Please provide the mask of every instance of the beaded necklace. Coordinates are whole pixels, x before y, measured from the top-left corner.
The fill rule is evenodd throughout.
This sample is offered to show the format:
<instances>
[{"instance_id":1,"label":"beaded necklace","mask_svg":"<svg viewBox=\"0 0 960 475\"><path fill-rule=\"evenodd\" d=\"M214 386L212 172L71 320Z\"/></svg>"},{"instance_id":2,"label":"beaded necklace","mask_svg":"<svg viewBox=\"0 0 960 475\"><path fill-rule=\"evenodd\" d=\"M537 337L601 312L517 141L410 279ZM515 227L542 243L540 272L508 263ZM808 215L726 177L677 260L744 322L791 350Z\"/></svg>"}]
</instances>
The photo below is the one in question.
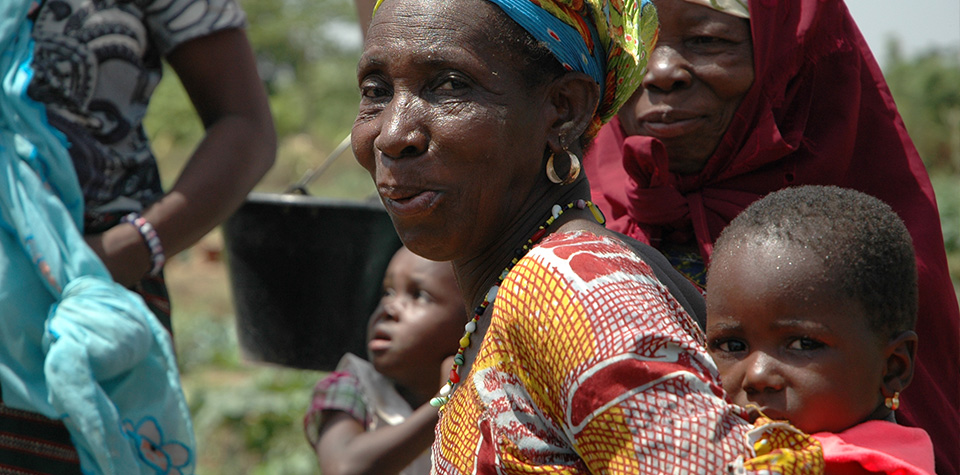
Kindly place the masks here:
<instances>
[{"instance_id":1,"label":"beaded necklace","mask_svg":"<svg viewBox=\"0 0 960 475\"><path fill-rule=\"evenodd\" d=\"M606 221L600 210L590 201L580 199L563 206L555 204L551 211L551 215L526 242L523 246L515 250L514 256L498 277L496 283L491 286L482 302L474 311L474 316L465 326L464 336L460 340L460 346L454 358L454 363L451 369L447 383L439 390L439 395L430 400L430 405L441 410L449 401L456 386L460 381L459 370L465 362L464 353L471 343L471 336L477 329L477 324L488 306L495 301L499 287L511 270L528 251L545 235L548 228L563 214L565 210L574 208L583 209L588 208L598 223L602 225Z\"/></svg>"}]
</instances>

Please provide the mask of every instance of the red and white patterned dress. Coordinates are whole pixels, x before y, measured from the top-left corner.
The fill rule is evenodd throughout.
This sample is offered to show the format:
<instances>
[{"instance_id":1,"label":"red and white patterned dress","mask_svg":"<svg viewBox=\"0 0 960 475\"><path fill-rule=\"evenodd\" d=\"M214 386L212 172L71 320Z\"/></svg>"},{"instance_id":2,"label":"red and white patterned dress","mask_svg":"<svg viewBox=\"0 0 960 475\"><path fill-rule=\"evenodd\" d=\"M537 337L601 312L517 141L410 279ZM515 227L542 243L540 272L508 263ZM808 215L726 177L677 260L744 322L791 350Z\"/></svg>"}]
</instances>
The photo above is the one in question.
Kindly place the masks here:
<instances>
[{"instance_id":1,"label":"red and white patterned dress","mask_svg":"<svg viewBox=\"0 0 960 475\"><path fill-rule=\"evenodd\" d=\"M471 369L442 413L433 450L433 471L438 474L721 473L728 462L753 455L744 436L750 428L742 409L724 401L716 367L705 351L703 334L692 319L656 278L650 267L619 241L583 232L549 235L513 268L501 286L492 310L492 319Z\"/></svg>"}]
</instances>

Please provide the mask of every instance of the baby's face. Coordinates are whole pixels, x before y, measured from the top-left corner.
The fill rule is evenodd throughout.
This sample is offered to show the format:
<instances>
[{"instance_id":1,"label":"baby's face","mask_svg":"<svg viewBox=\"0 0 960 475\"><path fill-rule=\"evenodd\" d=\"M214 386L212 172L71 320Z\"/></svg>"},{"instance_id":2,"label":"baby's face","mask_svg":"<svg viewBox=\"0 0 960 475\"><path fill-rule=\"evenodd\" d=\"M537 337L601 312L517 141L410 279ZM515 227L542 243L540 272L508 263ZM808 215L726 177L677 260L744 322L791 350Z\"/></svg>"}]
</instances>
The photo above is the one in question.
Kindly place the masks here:
<instances>
[{"instance_id":1,"label":"baby's face","mask_svg":"<svg viewBox=\"0 0 960 475\"><path fill-rule=\"evenodd\" d=\"M455 353L467 319L458 286L450 263L429 261L403 248L391 259L384 277L384 292L379 305L369 320L368 333L368 354L375 368L384 375L403 383L423 372L428 367L433 374L445 358Z\"/></svg>"},{"instance_id":2,"label":"baby's face","mask_svg":"<svg viewBox=\"0 0 960 475\"><path fill-rule=\"evenodd\" d=\"M883 344L870 328L859 302L839 296L824 277L820 260L809 250L776 242L728 246L713 256L707 291L707 349L717 364L725 390L734 403L743 406L755 404L771 419L789 419L796 427L808 433L824 431L839 432L867 419L882 402L881 387L884 361Z\"/></svg>"}]
</instances>

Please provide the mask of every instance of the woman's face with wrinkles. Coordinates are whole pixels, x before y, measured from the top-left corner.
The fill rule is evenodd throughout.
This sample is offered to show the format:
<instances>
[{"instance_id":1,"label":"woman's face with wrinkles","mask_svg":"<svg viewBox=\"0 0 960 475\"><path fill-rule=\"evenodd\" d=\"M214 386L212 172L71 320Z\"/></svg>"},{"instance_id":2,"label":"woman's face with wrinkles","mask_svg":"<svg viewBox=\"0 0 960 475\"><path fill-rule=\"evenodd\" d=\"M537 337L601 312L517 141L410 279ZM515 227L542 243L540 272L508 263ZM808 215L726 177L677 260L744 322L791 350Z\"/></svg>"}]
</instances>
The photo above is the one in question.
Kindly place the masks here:
<instances>
[{"instance_id":1,"label":"woman's face with wrinkles","mask_svg":"<svg viewBox=\"0 0 960 475\"><path fill-rule=\"evenodd\" d=\"M496 37L498 28L489 28L495 15L504 15L494 4L484 0L456 0L439 2L435 0L385 0L369 28L357 73L361 97L359 112L352 131L353 150L360 164L368 170L404 244L416 253L434 260L451 260L484 250L502 232L539 181L548 125L539 117L547 98L545 86L528 86L523 79L523 60L517 51L504 47Z\"/></svg>"},{"instance_id":2,"label":"woman's face with wrinkles","mask_svg":"<svg viewBox=\"0 0 960 475\"><path fill-rule=\"evenodd\" d=\"M744 96L754 81L752 40L750 26L747 20L682 0L654 0L660 23L660 35L648 61L648 70L640 87L617 114L627 135L640 135L655 137L664 144L668 153L670 171L682 174L695 174L701 171L719 144Z\"/></svg>"}]
</instances>

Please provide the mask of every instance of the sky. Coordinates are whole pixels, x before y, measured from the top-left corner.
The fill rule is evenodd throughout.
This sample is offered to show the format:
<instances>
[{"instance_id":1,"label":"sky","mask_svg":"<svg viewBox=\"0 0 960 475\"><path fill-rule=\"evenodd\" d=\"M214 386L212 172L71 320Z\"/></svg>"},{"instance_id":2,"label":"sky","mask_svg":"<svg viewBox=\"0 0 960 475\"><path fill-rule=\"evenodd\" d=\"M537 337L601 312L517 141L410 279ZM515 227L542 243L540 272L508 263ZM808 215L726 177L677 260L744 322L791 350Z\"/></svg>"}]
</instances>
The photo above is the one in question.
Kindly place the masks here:
<instances>
[{"instance_id":1,"label":"sky","mask_svg":"<svg viewBox=\"0 0 960 475\"><path fill-rule=\"evenodd\" d=\"M960 0L845 0L847 6L877 59L882 65L886 57L886 40L892 35L900 39L903 52L909 56L933 47L951 46L960 49ZM360 43L358 31L346 36L344 31L337 30L336 37L342 38L349 35L352 40L351 47ZM356 25L341 25L350 30L356 30Z\"/></svg>"},{"instance_id":2,"label":"sky","mask_svg":"<svg viewBox=\"0 0 960 475\"><path fill-rule=\"evenodd\" d=\"M934 47L951 46L955 48L960 47L960 0L844 0L875 56L882 65L886 57L886 41L892 34L900 40L903 52L908 56Z\"/></svg>"}]
</instances>

